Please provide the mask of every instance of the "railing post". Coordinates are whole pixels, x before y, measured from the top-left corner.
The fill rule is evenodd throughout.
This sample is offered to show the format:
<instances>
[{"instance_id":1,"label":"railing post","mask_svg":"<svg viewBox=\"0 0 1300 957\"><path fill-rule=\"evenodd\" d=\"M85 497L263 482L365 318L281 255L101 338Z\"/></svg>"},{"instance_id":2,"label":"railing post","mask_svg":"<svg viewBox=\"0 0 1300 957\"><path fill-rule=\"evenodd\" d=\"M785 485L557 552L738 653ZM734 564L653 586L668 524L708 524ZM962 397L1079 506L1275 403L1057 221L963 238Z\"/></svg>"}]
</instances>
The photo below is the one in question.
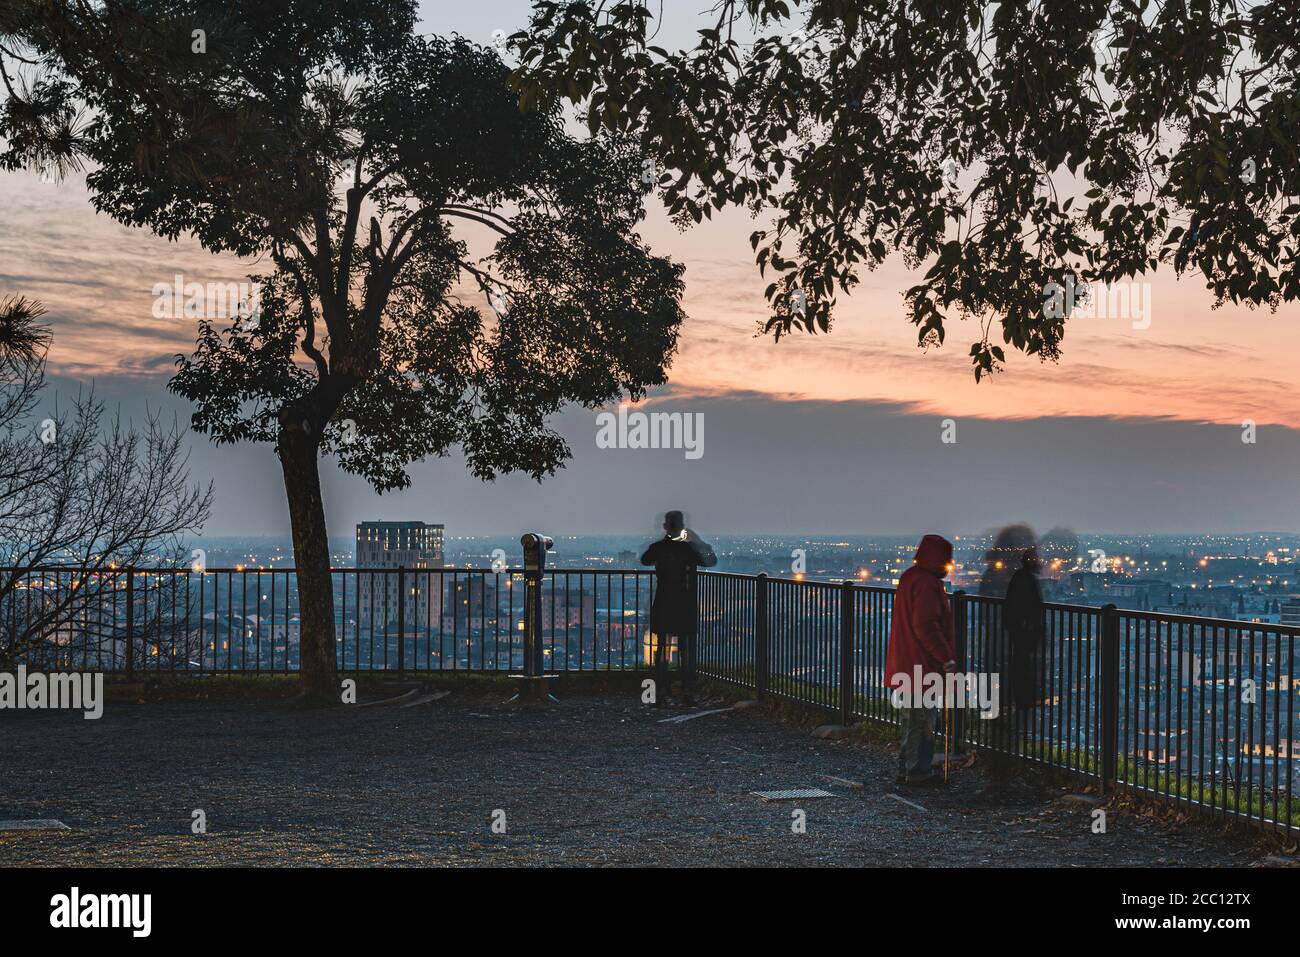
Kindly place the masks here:
<instances>
[{"instance_id":1,"label":"railing post","mask_svg":"<svg viewBox=\"0 0 1300 957\"><path fill-rule=\"evenodd\" d=\"M952 600L954 631L954 659L959 673L964 675L967 671L968 649L968 615L967 594L963 589L953 591ZM952 728L954 740L950 745L964 741L966 712L965 708L954 708Z\"/></svg>"},{"instance_id":2,"label":"railing post","mask_svg":"<svg viewBox=\"0 0 1300 957\"><path fill-rule=\"evenodd\" d=\"M398 612L398 678L404 677L405 663L406 598L406 588L405 569L404 565L398 567L398 591L399 595Z\"/></svg>"},{"instance_id":3,"label":"railing post","mask_svg":"<svg viewBox=\"0 0 1300 957\"><path fill-rule=\"evenodd\" d=\"M768 688L768 617L767 613L768 597L768 577L766 573L760 573L755 577L755 688L757 697L761 699L766 696Z\"/></svg>"},{"instance_id":4,"label":"railing post","mask_svg":"<svg viewBox=\"0 0 1300 957\"><path fill-rule=\"evenodd\" d=\"M839 691L840 713L840 724L846 726L852 724L854 687L853 678L855 618L854 582L846 579L841 586L840 629L840 653L839 660L840 678Z\"/></svg>"},{"instance_id":5,"label":"railing post","mask_svg":"<svg viewBox=\"0 0 1300 957\"><path fill-rule=\"evenodd\" d=\"M1119 618L1116 604L1110 603L1102 607L1100 615L1100 646L1098 685L1099 697L1101 786L1104 793L1113 791L1117 778L1119 694Z\"/></svg>"},{"instance_id":6,"label":"railing post","mask_svg":"<svg viewBox=\"0 0 1300 957\"><path fill-rule=\"evenodd\" d=\"M126 568L127 579L125 652L127 681L133 680L134 675L134 632L135 628L134 613L134 568Z\"/></svg>"}]
</instances>

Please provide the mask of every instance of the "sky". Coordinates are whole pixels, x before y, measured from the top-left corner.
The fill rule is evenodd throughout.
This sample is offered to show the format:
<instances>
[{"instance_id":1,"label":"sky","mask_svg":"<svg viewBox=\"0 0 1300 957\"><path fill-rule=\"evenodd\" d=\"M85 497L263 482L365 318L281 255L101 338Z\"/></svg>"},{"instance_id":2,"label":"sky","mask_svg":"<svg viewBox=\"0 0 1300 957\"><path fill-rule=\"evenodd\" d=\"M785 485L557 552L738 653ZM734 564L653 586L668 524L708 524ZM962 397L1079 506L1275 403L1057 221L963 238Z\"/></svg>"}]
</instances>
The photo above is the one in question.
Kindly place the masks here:
<instances>
[{"instance_id":1,"label":"sky","mask_svg":"<svg viewBox=\"0 0 1300 957\"><path fill-rule=\"evenodd\" d=\"M1058 364L1009 353L1005 373L976 385L966 353L978 330L954 321L944 347L922 351L906 318L902 293L916 278L898 261L889 261L839 304L832 334L772 341L753 334L767 313L747 238L754 224L745 213L728 212L683 234L654 208L642 232L653 250L686 264L685 322L668 383L645 408L704 416L703 455L688 460L680 449L598 449L596 415L571 409L557 420L575 455L565 470L540 486L520 476L485 484L469 477L457 456L412 466L413 488L380 496L326 464L324 481L328 518L336 536L365 518L412 518L445 523L451 535L510 534L545 523L553 534L625 533L646 530L664 508L685 507L699 529L718 533L968 533L1013 521L1099 532L1300 530L1300 391L1294 387L1300 347L1300 305L1270 311L1214 306L1198 279L1158 272L1148 287L1150 310L1144 318L1075 318L1069 324ZM258 266L208 255L191 239L170 243L95 214L80 178L46 184L30 173L1 173L0 294L18 292L45 302L53 330L52 387L64 392L88 385L127 416L142 416L146 407L187 418L189 407L164 389L176 356L193 345L194 321L152 316L152 287L178 273L200 281L237 281ZM213 448L202 435L192 437L193 477L216 482L216 508L207 535L283 534L288 529L279 469L269 445ZM491 43L494 30L513 31L526 21L527 2L483 0L475 4L424 3L425 29ZM688 41L702 0L667 0L668 23L657 42ZM1258 425L1254 444L1241 442L1246 420Z\"/></svg>"}]
</instances>

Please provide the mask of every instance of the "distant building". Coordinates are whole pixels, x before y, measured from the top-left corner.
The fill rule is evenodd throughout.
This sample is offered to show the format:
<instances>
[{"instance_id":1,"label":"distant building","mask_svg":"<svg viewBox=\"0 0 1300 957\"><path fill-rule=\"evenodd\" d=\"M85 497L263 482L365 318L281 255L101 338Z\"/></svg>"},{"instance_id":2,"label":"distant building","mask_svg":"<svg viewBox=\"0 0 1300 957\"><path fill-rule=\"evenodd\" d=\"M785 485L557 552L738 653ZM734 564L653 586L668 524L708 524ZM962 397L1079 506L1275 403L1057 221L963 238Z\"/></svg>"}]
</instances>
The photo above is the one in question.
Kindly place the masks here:
<instances>
[{"instance_id":1,"label":"distant building","mask_svg":"<svg viewBox=\"0 0 1300 957\"><path fill-rule=\"evenodd\" d=\"M499 590L494 576L475 573L458 573L453 570L443 576L443 619L441 626L444 632L467 634L474 630L491 629L497 625L497 612L500 602Z\"/></svg>"},{"instance_id":2,"label":"distant building","mask_svg":"<svg viewBox=\"0 0 1300 957\"><path fill-rule=\"evenodd\" d=\"M1291 598L1281 603L1279 612L1280 616L1280 623L1284 625L1300 625L1300 598Z\"/></svg>"},{"instance_id":3,"label":"distant building","mask_svg":"<svg viewBox=\"0 0 1300 957\"><path fill-rule=\"evenodd\" d=\"M443 562L444 525L430 524L420 521L392 522L360 522L356 529L356 563L358 568L442 568Z\"/></svg>"},{"instance_id":4,"label":"distant building","mask_svg":"<svg viewBox=\"0 0 1300 957\"><path fill-rule=\"evenodd\" d=\"M426 627L441 616L442 600L441 574L420 574L420 570L439 570L443 568L444 526L420 521L390 522L361 522L357 525L355 557L358 574L357 618L359 625L379 627L398 619L398 575L391 572L366 574L369 569L406 569L413 573L406 576L406 624L411 627Z\"/></svg>"},{"instance_id":5,"label":"distant building","mask_svg":"<svg viewBox=\"0 0 1300 957\"><path fill-rule=\"evenodd\" d=\"M1194 597L1187 591L1182 591L1181 600L1168 604L1161 603L1154 606L1153 610L1157 612L1216 619L1233 620L1235 616L1233 603L1208 596L1204 597Z\"/></svg>"}]
</instances>

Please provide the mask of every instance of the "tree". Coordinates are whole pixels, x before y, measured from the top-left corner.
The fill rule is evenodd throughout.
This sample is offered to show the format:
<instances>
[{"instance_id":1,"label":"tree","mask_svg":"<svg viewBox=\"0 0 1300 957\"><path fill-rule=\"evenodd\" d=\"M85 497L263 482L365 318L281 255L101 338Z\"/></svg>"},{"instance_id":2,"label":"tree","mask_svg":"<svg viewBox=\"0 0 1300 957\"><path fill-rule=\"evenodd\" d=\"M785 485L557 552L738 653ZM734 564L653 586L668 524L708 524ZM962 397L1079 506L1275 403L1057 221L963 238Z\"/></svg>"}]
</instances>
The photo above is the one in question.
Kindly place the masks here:
<instances>
[{"instance_id":1,"label":"tree","mask_svg":"<svg viewBox=\"0 0 1300 957\"><path fill-rule=\"evenodd\" d=\"M0 84L5 94L0 107L0 141L5 146L0 152L0 168L11 170L26 166L39 171L44 176L62 176L79 167L79 147L82 141L76 100L68 83L57 71L42 67L37 51L28 47L30 42L40 31L41 7L30 0L0 0Z\"/></svg>"},{"instance_id":2,"label":"tree","mask_svg":"<svg viewBox=\"0 0 1300 957\"><path fill-rule=\"evenodd\" d=\"M663 200L683 222L697 222L729 204L771 218L750 237L760 270L776 274L765 290L773 314L760 326L777 337L795 329L828 332L836 299L894 251L927 272L904 296L920 345L941 344L951 316L977 319L981 332L970 350L976 379L1000 368L1006 357L996 339L1044 359L1057 359L1074 298L1061 290L1140 276L1167 261L1177 273L1199 272L1217 301L1276 306L1298 297L1300 61L1293 2L1152 3L1136 1L1068 3L866 0L720 0L694 48L671 51L653 44L656 14L641 0L536 1L530 27L509 40L521 63L514 81L524 103L547 106L560 99L583 107L592 130L632 131L658 163Z\"/></svg>"},{"instance_id":3,"label":"tree","mask_svg":"<svg viewBox=\"0 0 1300 957\"><path fill-rule=\"evenodd\" d=\"M57 663L69 638L83 638L83 652L94 644L96 661L106 646L111 660L118 655L114 592L122 579L117 569L174 560L181 552L185 535L199 530L209 514L211 490L189 483L183 431L152 416L142 431L107 416L104 405L91 394L78 395L69 408L40 413L49 332L38 323L42 307L21 297L0 299L0 665L9 666L20 660L42 664ZM148 636L150 624L142 621L140 632ZM81 635L70 634L74 622Z\"/></svg>"},{"instance_id":4,"label":"tree","mask_svg":"<svg viewBox=\"0 0 1300 957\"><path fill-rule=\"evenodd\" d=\"M223 19L224 3L59 3L28 35L47 68L61 72L91 117L80 150L94 165L86 179L97 209L170 238L192 233L210 250L264 261L257 315L203 319L194 355L180 358L171 389L196 403L192 426L217 442L270 441L280 459L291 520L302 625L301 666L308 693L336 698L333 594L318 459L325 453L381 491L406 486L408 463L459 447L479 478L519 469L539 479L561 466L569 451L547 419L566 402L593 407L663 382L681 321L681 267L649 253L635 232L646 192L639 154L617 135L578 140L565 133L559 109L520 111L499 56L461 40L415 37L414 3L305 1L246 8L237 24ZM493 308L479 308L470 293L486 296Z\"/></svg>"}]
</instances>

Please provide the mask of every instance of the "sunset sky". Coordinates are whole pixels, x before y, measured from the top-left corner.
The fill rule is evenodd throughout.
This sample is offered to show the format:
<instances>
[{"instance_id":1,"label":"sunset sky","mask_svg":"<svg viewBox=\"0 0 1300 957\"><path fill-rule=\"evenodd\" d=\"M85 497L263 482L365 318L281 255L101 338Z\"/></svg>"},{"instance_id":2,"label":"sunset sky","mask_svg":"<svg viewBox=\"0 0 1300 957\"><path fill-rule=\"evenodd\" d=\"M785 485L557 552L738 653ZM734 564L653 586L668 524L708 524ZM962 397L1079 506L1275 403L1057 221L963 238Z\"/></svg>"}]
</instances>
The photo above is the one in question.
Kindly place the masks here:
<instances>
[{"instance_id":1,"label":"sunset sky","mask_svg":"<svg viewBox=\"0 0 1300 957\"><path fill-rule=\"evenodd\" d=\"M1160 273L1151 280L1151 326L1135 330L1128 319L1079 319L1069 323L1059 364L1009 354L1006 373L976 385L966 353L978 330L955 321L944 348L922 352L906 319L901 293L914 279L899 260L864 276L859 290L839 305L830 336L795 336L778 344L753 335L766 310L747 238L754 223L735 211L682 234L656 208L643 232L653 249L686 264L686 323L667 389L655 400L665 408L706 412L706 454L686 463L679 452L596 451L591 413L577 411L562 418L576 461L542 488L513 477L486 487L468 478L456 457L415 468L416 488L380 499L355 480L330 472L326 497L335 534L362 518L403 517L447 522L449 535L519 531L541 509L569 533L639 530L648 523L626 500L646 500L646 512L685 502L716 531L852 532L971 531L1018 519L1099 531L1300 530L1300 392L1294 387L1300 347L1300 310L1217 309L1197 278ZM0 292L19 292L45 302L55 334L50 367L60 390L88 382L131 415L148 404L187 415L187 407L164 392L174 356L193 345L193 320L153 318L151 288L178 273L197 281L239 280L259 267L205 254L194 241L168 243L95 214L79 177L55 185L25 174L0 174L0 200L7 214L0 240ZM218 480L217 514L208 534L278 533L287 527L278 472L269 446L217 451L195 437L195 475ZM426 28L490 44L493 30L522 26L528 4L484 0L474 5L426 4ZM958 446L939 445L939 421L947 416L958 420ZM1254 447L1239 441L1245 419L1264 425ZM696 0L669 0L669 10L708 6ZM694 29L685 16L669 39Z\"/></svg>"}]
</instances>

